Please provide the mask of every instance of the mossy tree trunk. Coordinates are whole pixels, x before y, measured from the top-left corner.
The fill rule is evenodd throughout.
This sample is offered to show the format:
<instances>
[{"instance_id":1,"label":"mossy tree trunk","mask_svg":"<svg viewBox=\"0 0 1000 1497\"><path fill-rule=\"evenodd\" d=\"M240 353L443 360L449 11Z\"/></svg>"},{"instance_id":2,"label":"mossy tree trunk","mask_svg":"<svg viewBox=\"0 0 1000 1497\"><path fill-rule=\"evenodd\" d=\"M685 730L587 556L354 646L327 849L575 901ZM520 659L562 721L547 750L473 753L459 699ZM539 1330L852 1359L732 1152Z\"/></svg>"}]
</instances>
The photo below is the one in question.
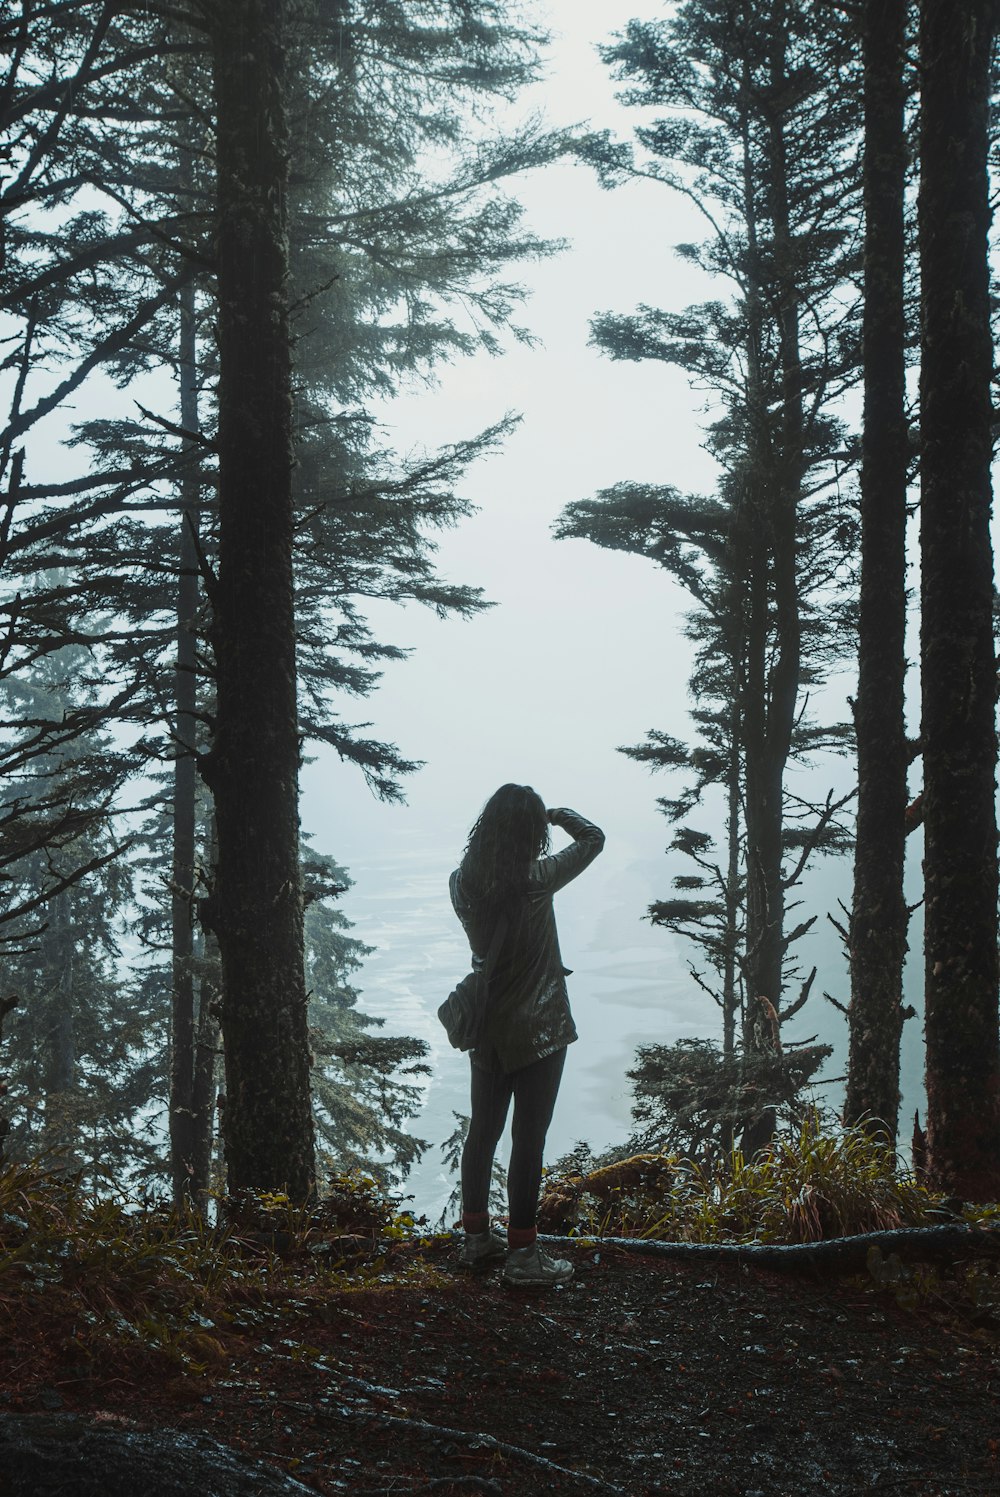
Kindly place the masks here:
<instances>
[{"instance_id":1,"label":"mossy tree trunk","mask_svg":"<svg viewBox=\"0 0 1000 1497\"><path fill-rule=\"evenodd\" d=\"M218 0L213 9L213 54L217 131L218 208L220 552L213 608L213 640L217 674L217 737L203 770L215 801L219 846L216 882L207 911L220 947L226 1095L222 1121L229 1188L284 1190L300 1201L314 1189L314 1145L310 1098L298 826L299 746L292 560L293 535L291 381L287 294L287 132L284 118L283 0Z\"/></svg>"},{"instance_id":2,"label":"mossy tree trunk","mask_svg":"<svg viewBox=\"0 0 1000 1497\"><path fill-rule=\"evenodd\" d=\"M903 888L908 759L904 713L906 578L905 548L908 434L905 408L904 195L906 166L904 54L908 0L866 0L863 19L865 115L864 177L865 239L863 342L864 388L861 488L861 562L858 683L855 713L858 760L858 796L853 904L850 926L851 984L849 1062L844 1114L847 1123L868 1122L894 1142L898 1124L903 965L907 948L908 913Z\"/></svg>"},{"instance_id":3,"label":"mossy tree trunk","mask_svg":"<svg viewBox=\"0 0 1000 1497\"><path fill-rule=\"evenodd\" d=\"M921 452L921 641L925 859L925 1001L928 1167L933 1183L973 1201L1000 1198L1000 1055L998 1023L995 665L992 625L993 577L991 539L991 345L988 265L989 202L987 168L990 67L995 19L995 0L922 0L920 19L921 98L919 231L922 286Z\"/></svg>"}]
</instances>

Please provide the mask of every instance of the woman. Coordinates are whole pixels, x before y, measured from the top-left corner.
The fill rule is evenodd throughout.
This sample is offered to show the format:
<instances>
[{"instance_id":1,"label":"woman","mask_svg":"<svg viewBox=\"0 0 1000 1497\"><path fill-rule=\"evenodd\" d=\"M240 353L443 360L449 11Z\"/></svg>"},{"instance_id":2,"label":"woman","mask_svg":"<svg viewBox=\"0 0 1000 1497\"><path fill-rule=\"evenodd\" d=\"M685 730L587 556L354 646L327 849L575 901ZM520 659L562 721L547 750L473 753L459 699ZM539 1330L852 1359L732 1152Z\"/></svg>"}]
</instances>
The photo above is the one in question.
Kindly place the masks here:
<instances>
[{"instance_id":1,"label":"woman","mask_svg":"<svg viewBox=\"0 0 1000 1497\"><path fill-rule=\"evenodd\" d=\"M578 1037L570 1011L552 904L553 894L584 870L603 849L604 832L569 809L548 810L532 787L507 783L491 797L471 831L461 866L450 877L451 900L472 948L474 968L480 968L494 946L483 1042L471 1052L471 1120L461 1165L464 1241L459 1257L465 1266L478 1267L506 1254L505 1282L540 1286L565 1282L573 1275L570 1262L551 1258L537 1243L536 1215L545 1139L560 1082L568 1044ZM493 1159L513 1096L512 1154L508 1174L509 1222L507 1241L489 1229L488 1198ZM550 824L564 829L573 839L572 846L547 857Z\"/></svg>"}]
</instances>

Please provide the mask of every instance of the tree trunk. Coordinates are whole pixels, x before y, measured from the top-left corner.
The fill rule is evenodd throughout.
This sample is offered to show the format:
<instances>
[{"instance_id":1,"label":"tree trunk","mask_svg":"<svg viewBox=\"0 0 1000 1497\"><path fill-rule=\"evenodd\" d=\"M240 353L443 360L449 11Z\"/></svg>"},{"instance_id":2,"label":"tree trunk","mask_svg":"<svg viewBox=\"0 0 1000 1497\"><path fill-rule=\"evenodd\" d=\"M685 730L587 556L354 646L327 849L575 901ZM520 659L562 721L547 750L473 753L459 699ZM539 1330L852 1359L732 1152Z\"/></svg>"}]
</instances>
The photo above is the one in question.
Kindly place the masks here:
<instances>
[{"instance_id":1,"label":"tree trunk","mask_svg":"<svg viewBox=\"0 0 1000 1497\"><path fill-rule=\"evenodd\" d=\"M739 983L738 953L742 904L740 872L741 839L740 722L739 704L735 694L729 706L729 724L727 784L727 864L725 884L725 920L722 1006L723 1014L723 1055L726 1060L735 1059L737 1027L741 1016L741 993ZM733 681L738 679L738 659L733 660Z\"/></svg>"},{"instance_id":2,"label":"tree trunk","mask_svg":"<svg viewBox=\"0 0 1000 1497\"><path fill-rule=\"evenodd\" d=\"M769 632L768 599L770 567L768 497L773 448L769 417L770 402L762 371L765 290L758 236L758 192L755 148L748 112L744 114L742 139L744 214L747 232L747 414L748 448L745 472L735 508L740 533L737 548L744 564L744 618L743 659L739 700L739 731L744 759L744 816L746 831L746 932L744 962L745 1011L743 1029L744 1046L752 1042L752 1014L757 995L765 995L778 1008L781 983L781 919L773 901L781 896L780 826L781 822L780 778L776 797L768 762L768 684ZM747 57L743 57L743 84L747 99L754 95L754 81Z\"/></svg>"},{"instance_id":3,"label":"tree trunk","mask_svg":"<svg viewBox=\"0 0 1000 1497\"><path fill-rule=\"evenodd\" d=\"M738 1031L742 1026L742 990L740 982L739 948L742 904L740 868L741 839L740 711L738 697L735 690L729 708L727 810L727 861L724 902L725 908L723 984L722 997L723 1037L723 1059L729 1065L736 1061ZM729 1119L722 1123L720 1138L723 1160L731 1156L735 1142L735 1119ZM733 682L739 679L739 657L733 653Z\"/></svg>"},{"instance_id":4,"label":"tree trunk","mask_svg":"<svg viewBox=\"0 0 1000 1497\"><path fill-rule=\"evenodd\" d=\"M63 891L48 902L46 909L46 927L40 938L39 948L45 992L41 1079L44 1102L43 1148L59 1153L61 1166L69 1170L79 1163L80 1129L73 1115L73 1095L76 1090L76 1040L74 936L69 902L71 892Z\"/></svg>"},{"instance_id":5,"label":"tree trunk","mask_svg":"<svg viewBox=\"0 0 1000 1497\"><path fill-rule=\"evenodd\" d=\"M777 955L777 987L773 993L761 988L780 1012L784 959L788 944L784 936L785 886L782 863L784 828L784 780L798 708L802 653L797 528L803 476L804 426L797 261L789 197L785 110L788 91L786 7L783 0L774 5L770 69L771 102L768 124L768 199L773 238L774 272L773 298L779 349L779 395L778 440L769 487L769 530L772 545L773 641L767 688L766 772L771 798L767 875Z\"/></svg>"},{"instance_id":6,"label":"tree trunk","mask_svg":"<svg viewBox=\"0 0 1000 1497\"><path fill-rule=\"evenodd\" d=\"M769 402L762 371L762 349L764 345L764 282L758 236L758 190L754 143L748 110L743 117L742 145L744 213L747 232L747 285L745 305L747 325L747 459L734 509L739 530L738 552L743 562L744 625L738 728L743 755L743 810L746 833L746 925L743 961L744 1002L742 1033L743 1053L749 1057L755 1050L753 1021L759 995L767 996L777 1007L781 986L780 923L776 925L772 893L780 891L780 788L776 802L767 771L767 697L769 548L767 538L767 483L772 446L769 422ZM741 1150L748 1159L771 1140L777 1119L773 1107L746 1121L740 1139ZM743 55L743 83L747 100L755 91L749 59ZM778 839L774 835L774 805L778 805Z\"/></svg>"},{"instance_id":7,"label":"tree trunk","mask_svg":"<svg viewBox=\"0 0 1000 1497\"><path fill-rule=\"evenodd\" d=\"M749 567L745 678L742 706L747 879L746 947L744 960L746 1003L744 1041L750 1031L753 1006L758 996L764 996L777 1008L781 1005L783 901L781 842L783 759L775 755L768 660L773 648L768 615L768 586L771 558L764 538L762 504L764 488L754 476L749 487L758 501L751 508L760 521L759 534L748 542Z\"/></svg>"},{"instance_id":8,"label":"tree trunk","mask_svg":"<svg viewBox=\"0 0 1000 1497\"><path fill-rule=\"evenodd\" d=\"M76 1077L76 1047L74 1001L74 946L69 907L70 892L63 891L48 902L46 913L47 927L42 938L42 949L48 993L48 1021L45 1043L44 1087L47 1100L55 1096L64 1097L73 1090Z\"/></svg>"},{"instance_id":9,"label":"tree trunk","mask_svg":"<svg viewBox=\"0 0 1000 1497\"><path fill-rule=\"evenodd\" d=\"M767 545L765 582L756 582L760 592L753 637L757 655L757 690L764 690L757 730L747 736L747 1012L744 1021L744 1047L754 1055L759 1035L778 1045L774 1032L781 1006L784 954L784 881L783 864L784 770L792 741L802 656L796 532L802 477L802 378L795 257L790 221L783 101L787 96L787 34L783 3L778 0L771 17L772 34L768 62L770 104L766 132L766 210L771 228L772 264L766 296L778 330L778 411L771 444L762 409L756 482ZM744 1155L752 1153L774 1133L774 1112L768 1108L744 1133ZM760 617L767 608L765 649L760 644ZM761 1021L768 1013L768 1003L775 1013L767 1023Z\"/></svg>"},{"instance_id":10,"label":"tree trunk","mask_svg":"<svg viewBox=\"0 0 1000 1497\"><path fill-rule=\"evenodd\" d=\"M293 520L290 355L287 302L287 144L284 108L283 0L218 0L213 11L213 53L217 125L218 204L220 553L213 628L217 674L217 733L204 773L215 799L219 845L216 880L208 912L219 942L223 993L221 1011L226 1067L226 1101L223 1122L229 1189L285 1190L300 1201L314 1189L314 1145L310 1098L298 836L298 737L292 561Z\"/></svg>"},{"instance_id":11,"label":"tree trunk","mask_svg":"<svg viewBox=\"0 0 1000 1497\"><path fill-rule=\"evenodd\" d=\"M3 1033L3 1026L8 1014L19 1004L19 997L13 993L0 997L0 1051L2 1051ZM0 1168L7 1162L5 1149L6 1139L10 1132L11 1128L10 1120L4 1113L0 1113ZM6 1074L0 1070L0 1098L6 1097L8 1088Z\"/></svg>"},{"instance_id":12,"label":"tree trunk","mask_svg":"<svg viewBox=\"0 0 1000 1497\"><path fill-rule=\"evenodd\" d=\"M197 534L201 478L193 454L194 442L187 442L191 464L182 478L177 596L175 690L175 738L171 904L172 926L172 972L170 1098L169 1105L172 1189L175 1206L188 1196L192 1187L194 1140L193 1090L195 1063L194 979L193 964L195 862L196 858L197 638L196 632L199 597ZM194 286L189 284L180 293L180 349L179 353L181 426L190 433L199 430L196 366L196 311Z\"/></svg>"},{"instance_id":13,"label":"tree trunk","mask_svg":"<svg viewBox=\"0 0 1000 1497\"><path fill-rule=\"evenodd\" d=\"M904 197L906 163L904 57L908 0L866 0L863 23L865 123L864 168L865 244L863 341L864 391L861 486L861 563L858 685L855 712L858 761L858 791L853 906L850 927L851 996L848 1077L844 1113L846 1123L867 1122L895 1142L898 1124L902 987L908 915L903 886L908 761L904 719L907 450L908 438L905 408Z\"/></svg>"},{"instance_id":14,"label":"tree trunk","mask_svg":"<svg viewBox=\"0 0 1000 1497\"><path fill-rule=\"evenodd\" d=\"M220 1030L217 1014L218 989L208 970L218 962L214 939L208 934L204 944L204 972L200 982L199 1011L195 1049L192 1100L191 1196L197 1209L205 1214L212 1185L212 1167Z\"/></svg>"},{"instance_id":15,"label":"tree trunk","mask_svg":"<svg viewBox=\"0 0 1000 1497\"><path fill-rule=\"evenodd\" d=\"M767 662L770 649L767 606L769 559L762 512L765 490L756 471L749 485L757 502L750 507L756 533L747 539L748 597L744 687L742 701L747 879L742 1046L748 1061L760 1058L762 1005L779 1009L782 977L783 892L781 846L783 764L773 759L768 692ZM776 1127L776 1109L768 1106L745 1122L740 1142L743 1155L748 1160L771 1141Z\"/></svg>"},{"instance_id":16,"label":"tree trunk","mask_svg":"<svg viewBox=\"0 0 1000 1497\"><path fill-rule=\"evenodd\" d=\"M991 465L991 346L988 267L987 127L994 0L923 0L919 24L922 86L919 227L922 288L921 452L922 731L924 746L925 1000L928 1170L933 1183L969 1200L1000 1198L1000 1055L998 1023L995 665L992 632Z\"/></svg>"},{"instance_id":17,"label":"tree trunk","mask_svg":"<svg viewBox=\"0 0 1000 1497\"><path fill-rule=\"evenodd\" d=\"M192 1089L192 1141L190 1190L196 1208L204 1215L207 1210L210 1192L213 1187L213 1153L221 1035L219 1019L219 980L220 962L217 942L212 932L204 929L200 944L200 964L199 1002L194 1055L194 1067ZM210 820L208 863L214 867L218 860L218 844L215 820L213 815Z\"/></svg>"},{"instance_id":18,"label":"tree trunk","mask_svg":"<svg viewBox=\"0 0 1000 1497\"><path fill-rule=\"evenodd\" d=\"M759 721L753 733L746 733L746 810L748 875L745 1046L749 1056L759 1051L758 1037L765 1036L770 1049L780 1012L783 981L785 890L783 869L784 777L796 715L801 663L801 632L796 528L803 467L802 381L795 257L790 218L784 112L787 89L787 31L784 4L778 1L771 17L772 35L769 51L769 97L764 178L774 260L766 297L776 323L779 351L778 415L773 419L774 443L767 432L766 394L762 389L761 431L754 480L760 499L766 579L753 584L761 593L756 608L755 647L759 656L754 690L763 692L763 707L754 709ZM743 1153L748 1156L768 1142L774 1131L774 1109L766 1109L743 1133ZM767 1017L768 1004L774 1008L774 1019L762 1023L761 1007ZM762 653L761 615L766 632Z\"/></svg>"}]
</instances>

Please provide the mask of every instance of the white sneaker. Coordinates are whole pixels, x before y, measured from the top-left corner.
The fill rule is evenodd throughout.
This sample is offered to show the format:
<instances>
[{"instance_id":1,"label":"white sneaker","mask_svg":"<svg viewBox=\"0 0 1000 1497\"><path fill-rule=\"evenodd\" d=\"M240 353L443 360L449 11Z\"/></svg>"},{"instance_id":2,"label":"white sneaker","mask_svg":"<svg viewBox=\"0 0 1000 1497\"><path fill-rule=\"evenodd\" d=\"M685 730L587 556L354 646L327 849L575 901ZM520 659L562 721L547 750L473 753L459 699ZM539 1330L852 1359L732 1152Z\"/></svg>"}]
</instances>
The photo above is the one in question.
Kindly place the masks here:
<instances>
[{"instance_id":1,"label":"white sneaker","mask_svg":"<svg viewBox=\"0 0 1000 1497\"><path fill-rule=\"evenodd\" d=\"M507 1243L505 1238L495 1231L489 1230L482 1233L466 1233L459 1250L458 1261L460 1266L476 1269L487 1266L496 1261L507 1253Z\"/></svg>"},{"instance_id":2,"label":"white sneaker","mask_svg":"<svg viewBox=\"0 0 1000 1497\"><path fill-rule=\"evenodd\" d=\"M518 1287L546 1287L565 1283L572 1278L574 1270L569 1260L553 1258L536 1241L527 1247L508 1250L503 1276L504 1283Z\"/></svg>"}]
</instances>

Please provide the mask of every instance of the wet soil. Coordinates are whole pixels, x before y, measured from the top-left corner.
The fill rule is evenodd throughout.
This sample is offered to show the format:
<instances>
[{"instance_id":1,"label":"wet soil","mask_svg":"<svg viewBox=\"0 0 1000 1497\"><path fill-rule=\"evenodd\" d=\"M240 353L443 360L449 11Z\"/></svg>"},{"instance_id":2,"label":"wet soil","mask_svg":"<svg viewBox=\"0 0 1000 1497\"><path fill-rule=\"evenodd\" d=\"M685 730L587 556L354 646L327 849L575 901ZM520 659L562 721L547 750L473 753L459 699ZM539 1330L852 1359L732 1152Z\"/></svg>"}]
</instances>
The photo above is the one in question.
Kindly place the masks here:
<instances>
[{"instance_id":1,"label":"wet soil","mask_svg":"<svg viewBox=\"0 0 1000 1497\"><path fill-rule=\"evenodd\" d=\"M1000 1493L1000 1330L994 1320L923 1299L909 1308L869 1279L779 1275L738 1263L706 1267L581 1246L567 1250L577 1272L568 1286L543 1292L509 1291L496 1270L472 1276L456 1266L452 1249L441 1243L426 1250L424 1271L365 1278L279 1329L235 1325L207 1340L205 1369L181 1376L162 1359L137 1376L126 1367L74 1367L68 1357L6 1333L0 1347L0 1411L28 1413L61 1410L109 1426L202 1433L295 1478L316 1493L380 1494L486 1492L510 1497L614 1491L641 1497L805 1497L877 1492L922 1497L981 1497Z\"/></svg>"}]
</instances>

